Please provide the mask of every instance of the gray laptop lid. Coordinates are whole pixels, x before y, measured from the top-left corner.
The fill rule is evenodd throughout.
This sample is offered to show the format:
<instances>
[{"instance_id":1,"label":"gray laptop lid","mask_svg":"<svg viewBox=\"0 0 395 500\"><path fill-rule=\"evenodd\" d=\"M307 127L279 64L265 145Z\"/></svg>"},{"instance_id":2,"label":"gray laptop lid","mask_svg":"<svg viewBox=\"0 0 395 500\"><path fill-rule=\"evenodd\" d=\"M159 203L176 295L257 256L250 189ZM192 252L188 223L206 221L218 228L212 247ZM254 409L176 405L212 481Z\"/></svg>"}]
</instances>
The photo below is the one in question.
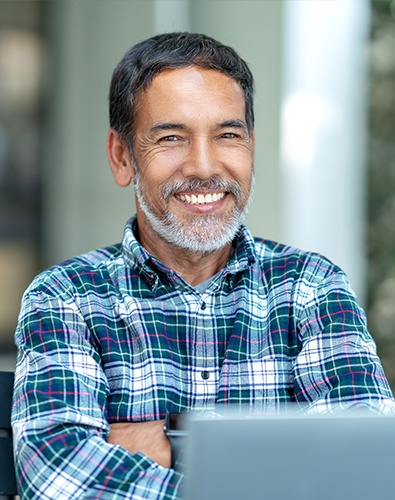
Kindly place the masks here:
<instances>
[{"instance_id":1,"label":"gray laptop lid","mask_svg":"<svg viewBox=\"0 0 395 500\"><path fill-rule=\"evenodd\" d=\"M274 500L353 500L395 499L395 417L382 417L371 414L349 414L342 416L301 417L297 416L265 417L254 418L230 417L218 419L198 417L190 422L191 435L188 441L187 474L184 495L185 500L253 500L257 499Z\"/></svg>"}]
</instances>

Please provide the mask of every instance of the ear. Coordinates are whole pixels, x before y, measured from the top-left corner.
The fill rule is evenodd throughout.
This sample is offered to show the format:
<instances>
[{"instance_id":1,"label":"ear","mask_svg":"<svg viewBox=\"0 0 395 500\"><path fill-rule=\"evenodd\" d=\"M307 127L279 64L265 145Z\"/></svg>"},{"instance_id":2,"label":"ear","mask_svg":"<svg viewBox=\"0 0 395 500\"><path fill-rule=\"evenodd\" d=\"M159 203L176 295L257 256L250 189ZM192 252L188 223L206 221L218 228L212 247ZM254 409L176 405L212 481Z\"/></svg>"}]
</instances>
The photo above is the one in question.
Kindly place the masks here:
<instances>
[{"instance_id":1,"label":"ear","mask_svg":"<svg viewBox=\"0 0 395 500\"><path fill-rule=\"evenodd\" d=\"M251 133L251 141L252 147L253 163L255 160L255 130L253 129Z\"/></svg>"},{"instance_id":2,"label":"ear","mask_svg":"<svg viewBox=\"0 0 395 500\"><path fill-rule=\"evenodd\" d=\"M115 130L111 129L108 134L106 145L107 155L111 170L117 185L121 187L127 187L133 179L135 175L135 170L130 157L128 146L125 140L119 137L119 135Z\"/></svg>"}]
</instances>

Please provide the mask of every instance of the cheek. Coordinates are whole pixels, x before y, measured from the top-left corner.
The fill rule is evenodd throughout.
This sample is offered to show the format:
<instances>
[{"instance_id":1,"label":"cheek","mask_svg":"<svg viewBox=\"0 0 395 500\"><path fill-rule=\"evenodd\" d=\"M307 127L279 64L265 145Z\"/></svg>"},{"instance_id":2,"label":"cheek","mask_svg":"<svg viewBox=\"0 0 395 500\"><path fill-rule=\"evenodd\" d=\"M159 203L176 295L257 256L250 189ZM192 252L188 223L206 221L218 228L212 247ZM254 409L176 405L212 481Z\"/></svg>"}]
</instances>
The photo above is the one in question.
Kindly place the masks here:
<instances>
[{"instance_id":1,"label":"cheek","mask_svg":"<svg viewBox=\"0 0 395 500\"><path fill-rule=\"evenodd\" d=\"M165 206L166 202L162 195L162 191L168 180L163 174L163 169L162 169L156 165L154 169L147 169L143 172L140 172L140 189L145 198L152 206L161 207Z\"/></svg>"},{"instance_id":2,"label":"cheek","mask_svg":"<svg viewBox=\"0 0 395 500\"><path fill-rule=\"evenodd\" d=\"M139 159L135 158L139 168L141 180L141 184L145 186L145 189L151 189L157 191L161 190L166 183L170 181L177 172L182 161L182 157L179 152L171 152L167 151L155 152L150 151L147 155L141 155Z\"/></svg>"},{"instance_id":3,"label":"cheek","mask_svg":"<svg viewBox=\"0 0 395 500\"><path fill-rule=\"evenodd\" d=\"M246 144L233 147L223 147L218 149L218 154L221 158L225 164L233 165L237 164L241 168L249 169L253 163L253 150L251 145Z\"/></svg>"},{"instance_id":4,"label":"cheek","mask_svg":"<svg viewBox=\"0 0 395 500\"><path fill-rule=\"evenodd\" d=\"M234 156L231 161L229 171L231 176L241 184L249 184L254 170L252 158L249 156L238 155L240 156Z\"/></svg>"}]
</instances>

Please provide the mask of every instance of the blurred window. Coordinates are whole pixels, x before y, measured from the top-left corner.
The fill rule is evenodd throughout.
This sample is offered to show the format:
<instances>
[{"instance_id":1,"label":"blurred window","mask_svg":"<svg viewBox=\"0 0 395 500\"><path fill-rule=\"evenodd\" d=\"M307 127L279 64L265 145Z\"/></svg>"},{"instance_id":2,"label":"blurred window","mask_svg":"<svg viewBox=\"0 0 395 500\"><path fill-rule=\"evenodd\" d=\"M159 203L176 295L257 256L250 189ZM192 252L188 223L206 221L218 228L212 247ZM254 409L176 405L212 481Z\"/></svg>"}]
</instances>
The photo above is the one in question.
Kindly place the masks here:
<instances>
[{"instance_id":1,"label":"blurred window","mask_svg":"<svg viewBox=\"0 0 395 500\"><path fill-rule=\"evenodd\" d=\"M36 1L23 1L19 2L0 2L0 276L0 352L13 351L13 336L19 310L22 293L38 270L40 223L40 187L41 141L40 136L43 95L42 88L45 58L44 44L41 32L42 2Z\"/></svg>"}]
</instances>

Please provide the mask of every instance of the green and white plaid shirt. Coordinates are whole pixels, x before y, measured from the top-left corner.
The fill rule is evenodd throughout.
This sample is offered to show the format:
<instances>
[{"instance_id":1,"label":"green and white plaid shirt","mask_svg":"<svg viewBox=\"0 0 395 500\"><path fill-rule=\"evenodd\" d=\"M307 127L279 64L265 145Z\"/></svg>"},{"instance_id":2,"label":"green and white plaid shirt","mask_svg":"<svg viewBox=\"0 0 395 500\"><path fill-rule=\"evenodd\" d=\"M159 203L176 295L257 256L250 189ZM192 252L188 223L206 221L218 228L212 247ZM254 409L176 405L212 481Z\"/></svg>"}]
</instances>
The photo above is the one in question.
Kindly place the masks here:
<instances>
[{"instance_id":1,"label":"green and white plaid shirt","mask_svg":"<svg viewBox=\"0 0 395 500\"><path fill-rule=\"evenodd\" d=\"M366 328L365 318L343 272L323 257L268 241L253 239L245 227L240 228L230 260L201 293L145 251L134 237L135 218L128 221L122 243L78 257L50 269L37 277L25 294L16 335L18 353L13 420L18 481L22 498L46 500L79 499L178 499L182 474L160 466L141 454L133 455L122 448L107 443L110 423L121 421L141 421L164 418L166 413L223 405L246 405L254 411L276 411L280 406L296 402L307 406L308 411L321 412L358 405L367 405L385 413L394 411L395 403L376 353L375 345Z\"/></svg>"}]
</instances>

